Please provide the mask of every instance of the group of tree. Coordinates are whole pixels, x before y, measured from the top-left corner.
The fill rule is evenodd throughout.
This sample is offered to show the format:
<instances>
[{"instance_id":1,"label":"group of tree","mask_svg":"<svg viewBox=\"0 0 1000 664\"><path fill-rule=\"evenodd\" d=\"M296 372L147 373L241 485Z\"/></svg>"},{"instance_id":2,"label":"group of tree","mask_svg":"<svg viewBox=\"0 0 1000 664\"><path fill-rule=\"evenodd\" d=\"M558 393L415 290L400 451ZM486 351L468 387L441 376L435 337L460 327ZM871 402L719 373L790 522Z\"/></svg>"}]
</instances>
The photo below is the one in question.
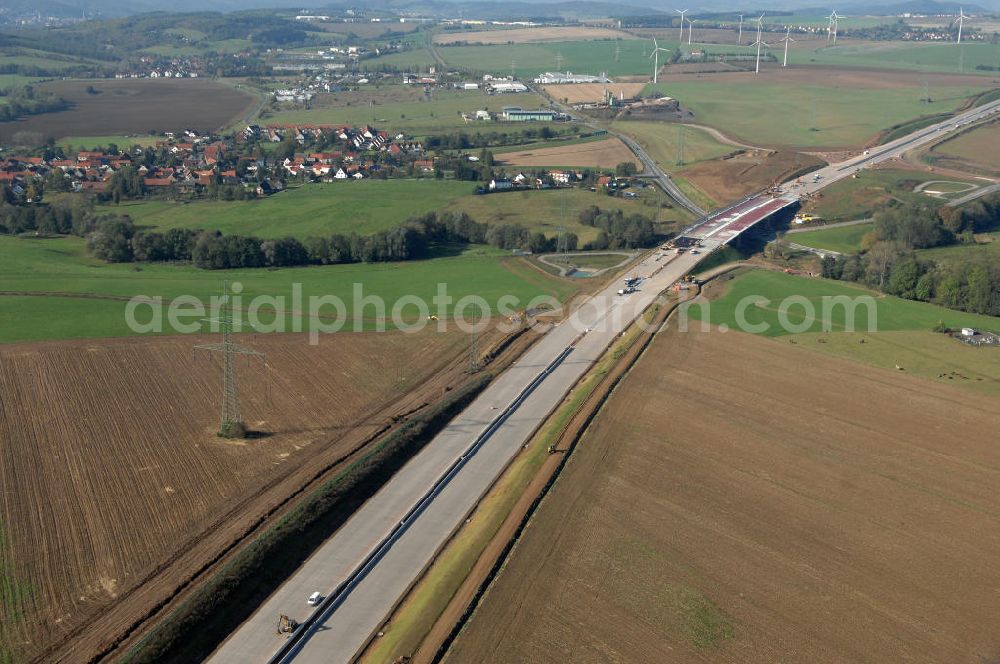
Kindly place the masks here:
<instances>
[{"instance_id":1,"label":"group of tree","mask_svg":"<svg viewBox=\"0 0 1000 664\"><path fill-rule=\"evenodd\" d=\"M924 207L904 206L884 209L875 215L875 229L863 238L861 253L823 258L822 273L824 277L862 283L887 293L908 299L936 303L950 308L982 314L1000 315L1000 265L983 260L979 257L966 259L956 258L941 263L920 256L918 250L964 242L974 242L973 234L994 229L1000 224L1000 195L993 195L959 209L947 207L936 210Z\"/></svg>"},{"instance_id":2,"label":"group of tree","mask_svg":"<svg viewBox=\"0 0 1000 664\"><path fill-rule=\"evenodd\" d=\"M29 85L0 90L0 95L3 99L3 103L0 103L0 122L13 121L25 116L65 110L70 107L70 103L61 97L39 91L33 86Z\"/></svg>"},{"instance_id":3,"label":"group of tree","mask_svg":"<svg viewBox=\"0 0 1000 664\"><path fill-rule=\"evenodd\" d=\"M37 233L41 235L69 234L83 237L94 230L97 217L91 204L81 199L74 199L70 204L48 205L12 205L8 197L12 196L8 187L3 187L2 195L4 199L0 204L0 233L7 234Z\"/></svg>"},{"instance_id":4,"label":"group of tree","mask_svg":"<svg viewBox=\"0 0 1000 664\"><path fill-rule=\"evenodd\" d=\"M581 224L601 229L596 240L586 243L583 248L587 250L619 249L648 247L655 243L657 239L651 219L638 214L625 215L620 209L602 210L595 204L582 210L578 218Z\"/></svg>"},{"instance_id":5,"label":"group of tree","mask_svg":"<svg viewBox=\"0 0 1000 664\"><path fill-rule=\"evenodd\" d=\"M549 126L544 125L537 127L531 127L513 132L479 132L471 134L462 131L425 137L424 145L428 150L458 149L467 149L484 148L515 145L556 138L558 134ZM574 126L571 131L574 135L579 134L579 127Z\"/></svg>"}]
</instances>

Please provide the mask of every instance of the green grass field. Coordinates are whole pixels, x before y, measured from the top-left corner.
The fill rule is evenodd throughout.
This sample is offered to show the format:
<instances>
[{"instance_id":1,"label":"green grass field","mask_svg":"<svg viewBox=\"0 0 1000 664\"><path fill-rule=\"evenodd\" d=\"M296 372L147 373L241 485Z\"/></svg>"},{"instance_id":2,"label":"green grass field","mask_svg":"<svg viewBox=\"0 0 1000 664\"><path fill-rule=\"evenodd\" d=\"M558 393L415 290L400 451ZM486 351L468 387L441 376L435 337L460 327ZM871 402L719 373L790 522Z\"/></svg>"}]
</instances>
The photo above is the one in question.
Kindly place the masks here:
<instances>
[{"instance_id":1,"label":"green grass field","mask_svg":"<svg viewBox=\"0 0 1000 664\"><path fill-rule=\"evenodd\" d=\"M388 54L362 60L357 64L362 71L377 71L384 67L395 67L405 70L411 67L426 68L437 63L427 48L415 48L402 52Z\"/></svg>"},{"instance_id":2,"label":"green grass field","mask_svg":"<svg viewBox=\"0 0 1000 664\"><path fill-rule=\"evenodd\" d=\"M874 42L853 43L848 42L835 46L789 48L789 65L804 65L815 64L870 68L887 68L934 72L977 74L995 77L997 72L977 70L976 66L1000 67L1000 47L987 43L966 43L960 46L950 43Z\"/></svg>"},{"instance_id":3,"label":"green grass field","mask_svg":"<svg viewBox=\"0 0 1000 664\"><path fill-rule=\"evenodd\" d=\"M873 222L848 226L816 230L786 235L788 241L811 247L830 250L845 254L856 253L860 251L861 240L864 235L872 231L874 227Z\"/></svg>"},{"instance_id":4,"label":"green grass field","mask_svg":"<svg viewBox=\"0 0 1000 664\"><path fill-rule=\"evenodd\" d=\"M751 325L766 324L767 328L757 332L766 336L778 337L795 334L824 332L823 325L828 324L833 332L844 332L847 319L843 305L833 307L827 320L822 320L823 298L842 296L871 298L875 308L875 318L871 321L877 333L897 331L931 331L940 321L953 329L966 326L990 330L1000 330L1000 318L964 313L930 304L881 295L855 285L835 281L794 276L772 271L755 270L742 274L728 283L723 296L711 302L707 311L700 305L691 306L691 319L706 320L716 325L724 324L735 330L741 329L736 310L741 301L750 303L745 312L745 321ZM796 303L788 308L787 319L794 326L802 324L805 329L791 331L782 326L779 317L779 309L785 299L793 296L808 299L815 316L807 317L804 307ZM856 308L855 330L867 333L870 327L868 309L865 305ZM753 304L763 298L769 299L771 303Z\"/></svg>"},{"instance_id":5,"label":"green grass field","mask_svg":"<svg viewBox=\"0 0 1000 664\"><path fill-rule=\"evenodd\" d=\"M255 235L261 237L295 236L300 238L352 232L363 234L394 228L409 218L432 211L445 209L460 197L472 194L475 185L470 182L425 180L371 180L312 184L284 191L265 199L249 201L199 201L188 203L165 201L139 201L106 206L99 209L131 216L137 225L162 230L175 227L202 229L216 229L228 234Z\"/></svg>"},{"instance_id":6,"label":"green grass field","mask_svg":"<svg viewBox=\"0 0 1000 664\"><path fill-rule=\"evenodd\" d=\"M783 273L757 270L740 273L725 285L719 297L711 301L711 322L739 330L734 309L741 298L767 297L772 303L763 307L750 306L745 319L752 323L767 322L772 328L764 333L778 343L787 343L852 360L885 370L900 371L936 382L991 395L1000 395L1000 353L994 349L971 347L932 330L940 321L953 328L968 326L989 330L1000 330L1000 319L958 312L933 305L874 294L860 287L840 282L791 276ZM818 311L822 310L821 297L870 295L874 297L877 314L877 332L869 332L863 306L859 307L855 331L845 331L842 306L831 319L833 330L824 332L817 321L806 332L787 333L780 329L776 311L783 297L798 296L806 297ZM794 323L804 322L802 306L796 305L789 309L789 319ZM705 313L694 306L691 317L697 321ZM699 333L700 323L691 323L690 333ZM821 388L823 377L817 377L817 386Z\"/></svg>"},{"instance_id":7,"label":"green grass field","mask_svg":"<svg viewBox=\"0 0 1000 664\"><path fill-rule=\"evenodd\" d=\"M668 171L674 170L680 161L687 165L724 156L737 148L727 145L716 140L706 132L699 129L680 125L645 121L617 121L611 124L613 129L629 135L637 141L661 167Z\"/></svg>"},{"instance_id":8,"label":"green grass field","mask_svg":"<svg viewBox=\"0 0 1000 664\"><path fill-rule=\"evenodd\" d=\"M355 232L363 235L396 227L408 219L432 211L464 211L477 221L487 223L513 223L553 236L562 228L577 234L582 242L593 239L598 231L578 223L578 215L587 206L596 205L604 209L622 209L626 214L639 213L662 222L689 221L689 216L679 209L659 208L666 200L653 189L646 190L638 199L615 198L581 189L529 190L488 195L474 194L475 183L449 180L369 180L307 185L277 194L266 199L250 201L199 201L187 203L153 200L102 206L99 211L130 216L139 227L163 231L173 227L218 230L228 234L253 235L264 238L291 236L300 238Z\"/></svg>"},{"instance_id":9,"label":"green grass field","mask_svg":"<svg viewBox=\"0 0 1000 664\"><path fill-rule=\"evenodd\" d=\"M353 318L352 298L358 283L364 295L378 295L387 302L387 316L398 299L410 294L430 303L442 283L455 301L466 295L480 295L494 308L501 295L514 295L522 307L534 296L545 294L564 300L578 290L573 281L550 278L524 261L487 247L472 247L452 256L411 262L216 271L202 270L183 264L106 264L89 257L80 238L28 239L0 236L0 282L6 295L0 296L0 342L131 335L125 323L126 298L138 295L164 298L164 308L174 296L191 295L205 302L219 294L223 280L241 284L244 309L256 295L285 296L284 310L290 310L293 284L301 284L306 318L309 296L333 295L342 299ZM377 311L371 305L358 312L366 329L374 328ZM264 323L273 320L273 306L265 304L261 318ZM415 315L412 307L402 311L405 319ZM286 329L291 330L292 313L287 315ZM149 316L149 308L142 308L141 317ZM334 310L328 306L323 313L328 315ZM29 296L14 296L10 293L25 293Z\"/></svg>"},{"instance_id":10,"label":"green grass field","mask_svg":"<svg viewBox=\"0 0 1000 664\"><path fill-rule=\"evenodd\" d=\"M652 46L649 40L626 39L621 40L570 41L542 43L467 46L438 46L438 53L451 66L479 72L510 74L512 60L517 77L532 77L544 72L560 70L583 74L598 75L604 72L610 77L630 75L652 74L652 66L649 57ZM662 48L676 48L676 43L661 42Z\"/></svg>"},{"instance_id":11,"label":"green grass field","mask_svg":"<svg viewBox=\"0 0 1000 664\"><path fill-rule=\"evenodd\" d=\"M668 199L652 187L641 192L639 199L613 198L599 192L593 192L583 189L561 189L512 192L499 194L467 196L457 200L449 209L466 212L477 221L491 223L516 223L552 237L558 234L560 229L577 234L581 244L595 238L598 233L597 229L579 223L579 213L586 207L594 205L606 210L619 209L626 214L641 214L662 223L687 222L692 220L689 213L680 208L660 208L660 204L668 204Z\"/></svg>"},{"instance_id":12,"label":"green grass field","mask_svg":"<svg viewBox=\"0 0 1000 664\"><path fill-rule=\"evenodd\" d=\"M337 124L360 125L372 123L391 132L405 132L412 135L421 136L456 129L471 132L476 130L499 131L516 128L521 125L492 122L468 124L460 117L462 112L472 115L477 110L488 110L496 114L506 106L520 106L526 108L538 108L544 106L542 98L534 94L520 94L489 96L477 91L435 91L431 100L377 101L372 105L366 100L359 98L358 102L348 106L325 106L318 104L308 109L295 109L279 111L266 118L267 124Z\"/></svg>"},{"instance_id":13,"label":"green grass field","mask_svg":"<svg viewBox=\"0 0 1000 664\"><path fill-rule=\"evenodd\" d=\"M793 343L828 354L846 358L883 369L896 371L899 366L907 374L993 396L1000 396L1000 354L995 349L970 347L942 334L925 331L910 331L902 330L867 334L842 332L837 334L811 333L779 338L778 343Z\"/></svg>"},{"instance_id":14,"label":"green grass field","mask_svg":"<svg viewBox=\"0 0 1000 664\"><path fill-rule=\"evenodd\" d=\"M913 191L914 187L924 182L943 179L940 175L923 171L895 169L862 170L860 177L841 180L824 190L822 198L812 200L804 205L804 211L817 215L828 222L847 221L869 217L880 206L892 200L921 205L938 205L944 202L940 199ZM976 183L975 179L970 178L967 182ZM955 178L944 178L950 180Z\"/></svg>"},{"instance_id":15,"label":"green grass field","mask_svg":"<svg viewBox=\"0 0 1000 664\"><path fill-rule=\"evenodd\" d=\"M35 77L28 77L15 74L0 74L0 90L21 87L34 83L43 79ZM4 61L0 58L0 65Z\"/></svg>"},{"instance_id":16,"label":"green grass field","mask_svg":"<svg viewBox=\"0 0 1000 664\"><path fill-rule=\"evenodd\" d=\"M948 264L960 261L981 261L987 263L996 264L1000 259L1000 233L995 232L978 237L988 241L975 244L962 244L916 251L918 256L943 264Z\"/></svg>"},{"instance_id":17,"label":"green grass field","mask_svg":"<svg viewBox=\"0 0 1000 664\"><path fill-rule=\"evenodd\" d=\"M66 59L60 59L45 57L44 54L34 55L19 55L0 55L0 66L5 65L16 65L36 67L55 72L69 69L84 64L94 64L94 61L85 59L81 61Z\"/></svg>"},{"instance_id":18,"label":"green grass field","mask_svg":"<svg viewBox=\"0 0 1000 664\"><path fill-rule=\"evenodd\" d=\"M806 148L839 148L860 146L888 127L923 115L955 111L970 97L990 87L990 80L984 80L983 86L935 87L931 91L934 104L922 103L923 88L919 86L887 89L858 88L816 85L784 84L771 79L758 82L748 75L745 80L720 82L708 80L677 81L648 86L646 90L674 97L695 114L695 122L712 126L749 143L760 145Z\"/></svg>"},{"instance_id":19,"label":"green grass field","mask_svg":"<svg viewBox=\"0 0 1000 664\"><path fill-rule=\"evenodd\" d=\"M172 44L164 44L152 46L142 50L141 52L168 57L181 57L198 55L212 51L219 53L234 53L253 48L255 43L247 39L228 39L216 41L204 40L181 46L176 46Z\"/></svg>"}]
</instances>

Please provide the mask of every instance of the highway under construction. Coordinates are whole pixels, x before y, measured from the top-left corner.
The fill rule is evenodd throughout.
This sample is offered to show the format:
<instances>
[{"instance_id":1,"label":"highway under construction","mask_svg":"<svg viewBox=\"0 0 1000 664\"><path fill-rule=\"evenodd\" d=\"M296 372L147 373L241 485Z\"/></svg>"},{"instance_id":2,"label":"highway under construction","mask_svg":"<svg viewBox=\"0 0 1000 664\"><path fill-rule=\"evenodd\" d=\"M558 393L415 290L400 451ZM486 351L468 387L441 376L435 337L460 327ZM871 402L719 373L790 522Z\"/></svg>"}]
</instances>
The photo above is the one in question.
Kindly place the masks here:
<instances>
[{"instance_id":1,"label":"highway under construction","mask_svg":"<svg viewBox=\"0 0 1000 664\"><path fill-rule=\"evenodd\" d=\"M945 132L991 116L1000 110L1000 101L987 104L846 161L814 172L805 184L788 183L770 192L751 196L702 217L680 235L701 246L705 251L661 254L658 260L649 257L633 270L639 282L636 292L618 296L619 284L609 284L549 332L513 366L499 377L318 549L211 657L212 662L228 664L259 662L351 663L378 630L390 613L538 427L613 341L671 286L693 270L708 254L752 229L761 222L795 206L800 196L809 195L870 165L892 159L913 148L937 139ZM276 634L275 621L283 613L301 622L291 636ZM324 598L315 608L307 605L306 598L318 591Z\"/></svg>"}]
</instances>

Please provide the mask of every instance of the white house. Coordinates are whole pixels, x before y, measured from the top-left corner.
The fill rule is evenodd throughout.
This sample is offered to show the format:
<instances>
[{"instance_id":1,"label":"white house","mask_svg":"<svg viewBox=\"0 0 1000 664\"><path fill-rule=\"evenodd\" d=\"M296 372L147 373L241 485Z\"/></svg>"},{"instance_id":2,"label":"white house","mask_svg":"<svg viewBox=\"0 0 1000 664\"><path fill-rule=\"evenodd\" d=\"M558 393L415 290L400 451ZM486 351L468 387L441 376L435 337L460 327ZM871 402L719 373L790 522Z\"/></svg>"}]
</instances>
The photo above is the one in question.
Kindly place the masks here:
<instances>
[{"instance_id":1,"label":"white house","mask_svg":"<svg viewBox=\"0 0 1000 664\"><path fill-rule=\"evenodd\" d=\"M509 190L513 188L513 182L508 179L491 179L489 186L489 191L498 191Z\"/></svg>"}]
</instances>

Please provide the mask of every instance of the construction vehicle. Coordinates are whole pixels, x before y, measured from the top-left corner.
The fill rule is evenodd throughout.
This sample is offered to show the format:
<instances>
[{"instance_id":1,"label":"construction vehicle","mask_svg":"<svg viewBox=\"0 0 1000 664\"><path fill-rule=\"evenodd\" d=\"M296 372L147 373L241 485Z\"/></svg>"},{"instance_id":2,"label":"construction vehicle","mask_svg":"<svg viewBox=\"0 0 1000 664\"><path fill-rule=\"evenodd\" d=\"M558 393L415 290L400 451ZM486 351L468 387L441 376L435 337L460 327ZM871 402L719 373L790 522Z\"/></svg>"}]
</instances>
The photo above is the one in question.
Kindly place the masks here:
<instances>
[{"instance_id":1,"label":"construction vehicle","mask_svg":"<svg viewBox=\"0 0 1000 664\"><path fill-rule=\"evenodd\" d=\"M295 620L284 614L280 614L278 619L277 630L277 634L292 634L299 625Z\"/></svg>"}]
</instances>

